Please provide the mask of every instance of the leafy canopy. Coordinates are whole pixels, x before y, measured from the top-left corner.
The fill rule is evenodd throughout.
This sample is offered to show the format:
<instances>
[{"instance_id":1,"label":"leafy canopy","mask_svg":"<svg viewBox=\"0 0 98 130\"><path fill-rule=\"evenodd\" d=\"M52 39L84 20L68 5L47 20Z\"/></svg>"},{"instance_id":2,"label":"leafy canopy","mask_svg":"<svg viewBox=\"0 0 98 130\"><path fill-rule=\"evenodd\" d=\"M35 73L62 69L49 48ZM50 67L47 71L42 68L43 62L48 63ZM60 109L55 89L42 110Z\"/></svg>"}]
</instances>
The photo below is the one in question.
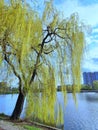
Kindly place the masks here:
<instances>
[{"instance_id":1,"label":"leafy canopy","mask_svg":"<svg viewBox=\"0 0 98 130\"><path fill-rule=\"evenodd\" d=\"M64 19L61 15L53 5L53 1L45 2L45 5L43 7L43 11L41 16L34 6L30 8L27 3L19 0L9 0L8 3L3 0L0 0L0 58L1 64L4 60L8 66L13 72L16 77L19 81L19 90L27 95L27 109L26 113L28 117L33 113L33 119L53 125L60 121L62 117L62 111L60 106L57 110L56 107L59 106L57 99L56 84L58 80L62 86L64 86L66 82L70 82L73 86L73 93L79 90L80 82L81 60L83 51L84 43L84 26L79 20L78 14L73 14L68 18ZM65 93L64 97L66 97L66 86L64 89Z\"/></svg>"}]
</instances>

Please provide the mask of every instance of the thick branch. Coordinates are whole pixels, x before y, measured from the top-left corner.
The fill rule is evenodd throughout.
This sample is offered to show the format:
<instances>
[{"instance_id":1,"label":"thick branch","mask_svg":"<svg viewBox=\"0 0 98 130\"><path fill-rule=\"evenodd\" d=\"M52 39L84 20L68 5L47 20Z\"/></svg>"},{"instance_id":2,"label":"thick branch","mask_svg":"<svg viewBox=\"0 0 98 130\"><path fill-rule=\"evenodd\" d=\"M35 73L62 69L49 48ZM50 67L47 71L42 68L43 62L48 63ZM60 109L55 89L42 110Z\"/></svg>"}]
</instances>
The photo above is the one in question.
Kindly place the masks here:
<instances>
[{"instance_id":1,"label":"thick branch","mask_svg":"<svg viewBox=\"0 0 98 130\"><path fill-rule=\"evenodd\" d=\"M48 54L53 52L54 50L53 48L53 50L46 52L44 52L44 54Z\"/></svg>"},{"instance_id":2,"label":"thick branch","mask_svg":"<svg viewBox=\"0 0 98 130\"><path fill-rule=\"evenodd\" d=\"M66 38L59 35L60 34L55 33L55 35L62 39L64 39Z\"/></svg>"},{"instance_id":3,"label":"thick branch","mask_svg":"<svg viewBox=\"0 0 98 130\"><path fill-rule=\"evenodd\" d=\"M30 84L33 82L37 72L36 73L37 69L37 64L39 63L40 57L43 51L43 49L45 42L48 37L49 35L50 37L50 33L48 32L44 38L41 44L40 45L41 47L37 55L35 66L33 70L32 75L30 80Z\"/></svg>"},{"instance_id":4,"label":"thick branch","mask_svg":"<svg viewBox=\"0 0 98 130\"><path fill-rule=\"evenodd\" d=\"M58 47L58 45L54 46L51 46L53 47L49 49L48 47L47 50L42 51L44 52L42 53L47 54L54 52Z\"/></svg>"},{"instance_id":5,"label":"thick branch","mask_svg":"<svg viewBox=\"0 0 98 130\"><path fill-rule=\"evenodd\" d=\"M2 46L2 50L4 55L4 59L12 69L12 70L15 75L19 80L19 90L21 93L22 81L20 75L18 74L14 66L11 61L10 61L8 57L10 54L9 52L9 55L7 51L6 50L6 45L7 41L6 43L6 38L8 35L8 31L6 29L5 33L4 38L2 41L2 45L0 46Z\"/></svg>"},{"instance_id":6,"label":"thick branch","mask_svg":"<svg viewBox=\"0 0 98 130\"><path fill-rule=\"evenodd\" d=\"M31 49L33 49L38 55L38 52L32 45Z\"/></svg>"},{"instance_id":7,"label":"thick branch","mask_svg":"<svg viewBox=\"0 0 98 130\"><path fill-rule=\"evenodd\" d=\"M71 39L67 33L66 32L66 28L62 28L58 27L59 28L55 28L54 30L55 36L56 34L59 38L64 39L66 39L66 37L63 37L56 33L58 32L55 31L60 30L61 30L65 32L65 34L70 41Z\"/></svg>"},{"instance_id":8,"label":"thick branch","mask_svg":"<svg viewBox=\"0 0 98 130\"><path fill-rule=\"evenodd\" d=\"M66 39L66 37L67 36L68 37L66 33L66 35L65 37L59 35L56 31L59 30L64 30L65 31L64 27L63 29L61 28L55 28L53 32L49 26L48 26L46 30L43 31L47 34L46 35L43 39L41 44L40 45L41 48L40 49L38 53L37 51L37 56L35 66L32 73L30 81L30 85L32 83L35 77L37 72L36 73L37 69L37 64L39 63L40 57L43 51L44 44L47 43L51 42L52 41L54 36L56 36L62 39ZM54 51L54 49L48 52L43 52L47 54L48 54ZM49 40L47 39L50 38Z\"/></svg>"},{"instance_id":9,"label":"thick branch","mask_svg":"<svg viewBox=\"0 0 98 130\"><path fill-rule=\"evenodd\" d=\"M6 54L5 55L4 60L5 58L5 60L12 69L14 74L15 74L15 75L19 80L19 91L21 92L22 83L20 75L19 75L15 69L14 65L11 63Z\"/></svg>"}]
</instances>

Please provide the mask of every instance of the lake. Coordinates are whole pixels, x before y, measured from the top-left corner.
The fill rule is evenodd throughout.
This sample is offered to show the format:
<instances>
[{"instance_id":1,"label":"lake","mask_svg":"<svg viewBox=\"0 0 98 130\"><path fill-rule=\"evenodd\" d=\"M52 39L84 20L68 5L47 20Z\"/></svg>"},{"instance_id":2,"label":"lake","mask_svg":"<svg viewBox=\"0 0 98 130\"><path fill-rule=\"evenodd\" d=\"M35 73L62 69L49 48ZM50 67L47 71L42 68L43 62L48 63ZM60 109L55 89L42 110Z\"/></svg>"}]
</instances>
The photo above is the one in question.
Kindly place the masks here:
<instances>
[{"instance_id":1,"label":"lake","mask_svg":"<svg viewBox=\"0 0 98 130\"><path fill-rule=\"evenodd\" d=\"M71 93L67 94L67 99L68 97L67 101L66 108L64 108L64 130L98 130L98 93L93 93L94 92L90 93L81 93L76 95L77 99L77 104L76 106L74 99L73 101L73 97ZM0 113L4 113L8 115L11 115L12 112L16 101L18 96L19 95L15 94L13 95L10 94L6 95L0 95ZM63 105L61 106L64 107L63 97L61 93L62 92L58 92L58 94L57 94L59 102ZM23 112L21 116L22 118L23 116Z\"/></svg>"}]
</instances>

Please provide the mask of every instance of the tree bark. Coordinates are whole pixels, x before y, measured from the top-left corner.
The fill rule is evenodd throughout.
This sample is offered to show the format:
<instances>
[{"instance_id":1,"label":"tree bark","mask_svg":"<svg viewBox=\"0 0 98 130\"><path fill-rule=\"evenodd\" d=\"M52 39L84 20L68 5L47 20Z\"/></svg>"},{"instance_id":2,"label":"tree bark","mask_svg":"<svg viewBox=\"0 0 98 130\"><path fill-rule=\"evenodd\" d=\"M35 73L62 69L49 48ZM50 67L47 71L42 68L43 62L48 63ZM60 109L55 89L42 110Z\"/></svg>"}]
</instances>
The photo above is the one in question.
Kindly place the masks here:
<instances>
[{"instance_id":1,"label":"tree bark","mask_svg":"<svg viewBox=\"0 0 98 130\"><path fill-rule=\"evenodd\" d=\"M25 96L21 91L18 96L18 98L13 112L10 118L11 120L15 120L19 119L20 116L23 109L24 102L25 98Z\"/></svg>"}]
</instances>

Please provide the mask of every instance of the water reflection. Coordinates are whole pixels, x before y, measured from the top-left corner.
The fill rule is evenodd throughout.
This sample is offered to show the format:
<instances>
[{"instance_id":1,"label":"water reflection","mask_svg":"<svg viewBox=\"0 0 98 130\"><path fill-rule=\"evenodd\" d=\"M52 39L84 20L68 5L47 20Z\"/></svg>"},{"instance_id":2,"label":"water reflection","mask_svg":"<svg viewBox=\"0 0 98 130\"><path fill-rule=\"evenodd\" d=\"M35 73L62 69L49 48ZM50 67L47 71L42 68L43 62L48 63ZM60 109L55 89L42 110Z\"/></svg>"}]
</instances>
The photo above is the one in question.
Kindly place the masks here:
<instances>
[{"instance_id":1,"label":"water reflection","mask_svg":"<svg viewBox=\"0 0 98 130\"><path fill-rule=\"evenodd\" d=\"M77 94L77 98L78 106L75 106L75 104L73 100L72 101L72 97L69 93L68 96L68 100L69 100L65 110L64 117L64 126L65 130L98 130L98 104L97 102L93 102L91 99L91 101L87 99L87 95L89 94L89 97L91 94L91 97L95 96L95 93L81 93L82 94Z\"/></svg>"},{"instance_id":2,"label":"water reflection","mask_svg":"<svg viewBox=\"0 0 98 130\"><path fill-rule=\"evenodd\" d=\"M94 102L98 102L98 93L95 93L91 94L86 94L86 100L90 102L93 101Z\"/></svg>"},{"instance_id":3,"label":"water reflection","mask_svg":"<svg viewBox=\"0 0 98 130\"><path fill-rule=\"evenodd\" d=\"M98 130L98 102L97 97L98 99L98 94L96 93L84 93L78 94L76 95L77 99L77 104L76 106L74 99L73 101L73 97L71 93L67 95L67 103L65 108L64 105L64 101L63 96L59 91L57 94L57 98L58 102L62 105L63 109L64 117L64 130ZM11 115L12 112L18 95L17 94L13 95L13 96L9 94L10 95L0 95L0 113L4 113L10 115ZM22 118L24 114L24 111L21 116Z\"/></svg>"},{"instance_id":4,"label":"water reflection","mask_svg":"<svg viewBox=\"0 0 98 130\"><path fill-rule=\"evenodd\" d=\"M17 99L18 95L17 94L11 95L13 94L8 94L6 95L0 95L0 113L4 113L8 115L11 115L12 112L14 107L15 107L15 103Z\"/></svg>"}]
</instances>

